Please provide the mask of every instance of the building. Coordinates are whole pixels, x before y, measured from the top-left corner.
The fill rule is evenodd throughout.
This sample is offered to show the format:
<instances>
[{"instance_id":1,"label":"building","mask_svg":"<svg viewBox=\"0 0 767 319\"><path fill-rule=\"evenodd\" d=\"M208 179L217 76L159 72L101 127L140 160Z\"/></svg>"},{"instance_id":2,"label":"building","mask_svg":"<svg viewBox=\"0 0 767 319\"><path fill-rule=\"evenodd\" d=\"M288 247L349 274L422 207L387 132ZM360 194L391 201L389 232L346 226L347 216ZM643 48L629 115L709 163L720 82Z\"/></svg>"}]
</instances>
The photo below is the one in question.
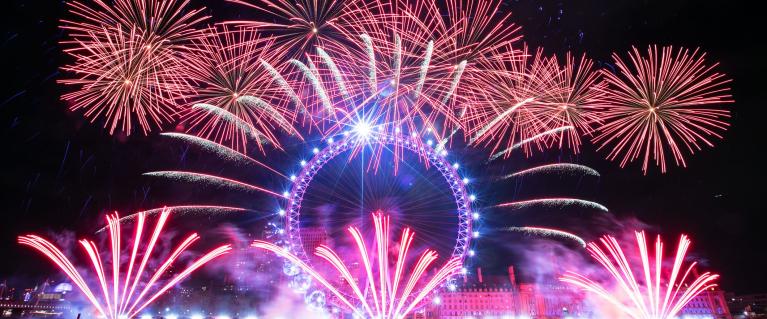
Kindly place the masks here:
<instances>
[{"instance_id":1,"label":"building","mask_svg":"<svg viewBox=\"0 0 767 319\"><path fill-rule=\"evenodd\" d=\"M513 267L509 267L507 276L493 277L483 276L481 268L476 269L476 276L464 276L464 283L454 291L444 291L428 305L410 318L437 319L454 319L515 318L538 319L561 318L597 318L588 303L584 292L554 280L542 283L517 283ZM723 290L710 290L694 298L680 313L682 318L731 319Z\"/></svg>"},{"instance_id":2,"label":"building","mask_svg":"<svg viewBox=\"0 0 767 319\"><path fill-rule=\"evenodd\" d=\"M733 294L728 294L726 298L728 307L734 318L767 318L767 294L762 293L760 294L755 294L741 295L737 296Z\"/></svg>"}]
</instances>

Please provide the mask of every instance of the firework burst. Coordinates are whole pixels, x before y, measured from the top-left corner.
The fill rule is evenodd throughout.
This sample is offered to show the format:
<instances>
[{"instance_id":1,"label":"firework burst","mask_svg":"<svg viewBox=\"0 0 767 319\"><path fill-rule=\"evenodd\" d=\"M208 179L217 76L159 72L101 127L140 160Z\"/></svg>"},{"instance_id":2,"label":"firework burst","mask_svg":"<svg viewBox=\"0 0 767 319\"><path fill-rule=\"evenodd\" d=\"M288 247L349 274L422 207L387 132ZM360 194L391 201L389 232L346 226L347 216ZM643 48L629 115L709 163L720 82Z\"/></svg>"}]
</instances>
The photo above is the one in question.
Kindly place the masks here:
<instances>
[{"instance_id":1,"label":"firework burst","mask_svg":"<svg viewBox=\"0 0 767 319\"><path fill-rule=\"evenodd\" d=\"M589 243L587 250L609 273L618 284L619 294L613 293L606 287L578 273L569 272L559 280L584 289L595 294L619 309L626 315L636 319L673 319L687 303L702 292L717 285L713 282L720 276L706 272L689 282L696 263L692 263L684 269L684 261L691 242L685 234L681 236L670 273L664 266L663 244L659 235L656 240L654 259L650 257L649 247L644 232L635 232L641 265L632 265L616 239L610 235L599 239L605 250L597 243ZM619 299L622 295L626 299Z\"/></svg>"},{"instance_id":2,"label":"firework burst","mask_svg":"<svg viewBox=\"0 0 767 319\"><path fill-rule=\"evenodd\" d=\"M103 31L104 38L94 43L82 42L82 48L68 51L76 60L72 63L61 68L76 76L58 81L64 85L75 89L70 92L63 94L62 98L70 103L70 110L83 110L85 117L92 121L103 120L110 134L120 131L130 135L137 123L145 135L153 128L172 121L173 115L177 110L176 101L182 94L184 80L176 75L180 65L177 59L168 51L145 42L141 34L135 29L128 33Z\"/></svg>"},{"instance_id":3,"label":"firework burst","mask_svg":"<svg viewBox=\"0 0 767 319\"><path fill-rule=\"evenodd\" d=\"M343 37L337 28L336 20L344 12L344 8L354 1L320 0L302 0L296 1L274 0L226 0L256 10L263 19L258 21L246 20L238 20L225 22L229 24L255 28L275 38L277 45L275 51L289 58L297 58L311 51L316 47L323 47L344 42Z\"/></svg>"},{"instance_id":4,"label":"firework burst","mask_svg":"<svg viewBox=\"0 0 767 319\"><path fill-rule=\"evenodd\" d=\"M109 4L100 0L93 0L91 5L78 1L67 2L70 13L76 18L62 20L62 26L68 37L62 43L66 51L75 61L61 68L69 75L59 82L70 87L71 91L62 95L62 99L69 101L71 110L83 110L90 121L103 120L111 135L118 131L130 135L136 122L144 134L171 121L179 108L176 103L183 96L185 80L179 72L182 65L175 53L187 41L198 34L192 26L208 18L200 14L201 9L186 10L189 1L119 0Z\"/></svg>"},{"instance_id":5,"label":"firework burst","mask_svg":"<svg viewBox=\"0 0 767 319\"><path fill-rule=\"evenodd\" d=\"M288 84L281 87L290 95L298 93L316 126L321 129L326 138L343 133L370 133L368 129L397 139L391 148L396 163L404 150L403 142L409 134L437 136L447 128L458 127L459 123L444 100L451 100L449 89L454 78L451 74L460 71L453 66L435 66L428 63L433 48L431 41L415 42L395 32L393 36L393 44L385 39L364 34L357 36L359 47L340 48L336 51L326 51L322 48L317 48L317 55L307 55L306 63L293 58L289 63L301 76L290 75L278 78L279 73L273 72L274 81ZM384 147L373 143L360 143L360 147L374 147L371 163L377 163ZM439 73L440 69L451 69L450 73ZM363 55L361 64L357 58L349 57ZM357 149L351 154L358 154Z\"/></svg>"},{"instance_id":6,"label":"firework burst","mask_svg":"<svg viewBox=\"0 0 767 319\"><path fill-rule=\"evenodd\" d=\"M542 150L550 145L553 137L557 136L558 131L551 131L563 127L573 127L568 125L557 127L558 121L552 120L549 110L558 106L558 101L548 101L555 96L567 95L568 87L559 85L556 80L561 72L556 62L543 56L540 49L532 56L528 54L527 47L519 54L487 58L482 60L484 68L489 71L471 80L481 83L484 89L474 94L477 101L476 107L467 109L467 114L463 117L470 144L487 144L492 146L493 158L510 156L513 150L520 148L527 156L531 155L533 147Z\"/></svg>"},{"instance_id":7,"label":"firework burst","mask_svg":"<svg viewBox=\"0 0 767 319\"><path fill-rule=\"evenodd\" d=\"M430 279L422 283L426 272L438 256L434 250L425 250L409 270L410 276L406 276L406 259L415 234L408 227L403 230L392 269L389 256L390 248L394 248L389 239L389 217L376 212L373 216L375 231L375 246L368 247L360 230L354 226L347 229L357 246L366 276L362 278L354 278L348 266L335 251L323 245L317 248L315 254L328 262L349 287L358 305L353 302L342 291L345 287L338 287L320 273L284 248L264 241L254 241L253 247L273 252L284 257L298 266L321 284L352 312L363 317L371 318L392 319L403 318L415 309L430 293L451 276L457 274L461 268L460 261L453 258L436 271Z\"/></svg>"},{"instance_id":8,"label":"firework burst","mask_svg":"<svg viewBox=\"0 0 767 319\"><path fill-rule=\"evenodd\" d=\"M602 72L608 86L605 92L605 101L601 116L604 122L594 140L601 144L600 149L609 148L608 159L621 158L621 167L641 157L643 162L642 170L646 173L651 159L664 173L667 168L666 152L670 151L677 165L686 166L684 151L692 154L704 145L713 146L712 140L722 138L721 134L729 125L725 120L730 116L728 111L717 106L734 102L729 94L728 81L723 74L714 72L715 64L709 66L705 65L705 54L681 48L675 50L671 47L649 46L645 57L636 47L631 53L629 63L624 62L617 54L613 56L620 73Z\"/></svg>"},{"instance_id":9,"label":"firework burst","mask_svg":"<svg viewBox=\"0 0 767 319\"><path fill-rule=\"evenodd\" d=\"M185 100L190 104L204 104L216 106L245 123L244 128L235 121L228 120L223 116L204 108L191 108L184 114L184 121L189 124L187 130L205 138L229 145L238 151L245 152L250 136L256 136L255 141L262 152L264 143L280 148L279 138L275 133L277 129L301 137L292 124L296 114L285 106L291 101L287 98L281 98L280 90L271 87L271 75L263 66L275 64L274 52L279 52L273 45L273 39L260 37L255 30L242 28L233 30L225 26L216 28L210 28L184 51L182 57L185 62L184 77L190 85L186 90Z\"/></svg>"},{"instance_id":10,"label":"firework burst","mask_svg":"<svg viewBox=\"0 0 767 319\"><path fill-rule=\"evenodd\" d=\"M67 275L86 297L101 316L111 319L133 318L156 299L200 267L231 250L230 245L224 245L212 250L185 267L164 284L158 282L188 248L201 237L196 234L190 235L179 245L172 252L153 273L145 273L165 224L171 211L165 208L160 215L147 244L143 237L146 216L144 212L137 215L136 230L130 256L125 267L121 260L121 236L119 216L116 214L107 216L108 230L110 237L111 258L109 262L103 261L97 247L93 241L83 239L79 242L86 251L98 280L98 285L91 286L86 278L62 252L59 248L47 240L37 235L20 236L18 240L20 244L28 246L45 255ZM111 264L111 279L108 271L107 264ZM141 245L146 243L142 253Z\"/></svg>"},{"instance_id":11,"label":"firework burst","mask_svg":"<svg viewBox=\"0 0 767 319\"><path fill-rule=\"evenodd\" d=\"M572 126L573 129L562 131L554 137L560 148L568 147L576 153L580 152L581 136L585 135L590 136L593 132L594 125L602 122L597 107L604 100L604 90L600 90L603 85L600 81L599 73L595 69L592 61L583 55L577 60L568 52L565 57L563 66L559 64L556 56L549 58L548 63L555 65L560 71L553 73L553 83L555 89L542 91L541 101L542 105L541 112L538 116L549 122L548 126L557 127Z\"/></svg>"},{"instance_id":12,"label":"firework burst","mask_svg":"<svg viewBox=\"0 0 767 319\"><path fill-rule=\"evenodd\" d=\"M81 40L97 40L92 38L93 34L98 34L105 28L127 32L128 30L137 29L148 42L164 46L171 46L180 45L197 35L197 30L193 26L209 18L202 14L203 8L188 10L189 0L117 0L113 1L91 0L86 2L80 1L66 2L70 13L77 19L63 19L61 28L68 31L68 35L74 40L63 43L78 46Z\"/></svg>"}]
</instances>

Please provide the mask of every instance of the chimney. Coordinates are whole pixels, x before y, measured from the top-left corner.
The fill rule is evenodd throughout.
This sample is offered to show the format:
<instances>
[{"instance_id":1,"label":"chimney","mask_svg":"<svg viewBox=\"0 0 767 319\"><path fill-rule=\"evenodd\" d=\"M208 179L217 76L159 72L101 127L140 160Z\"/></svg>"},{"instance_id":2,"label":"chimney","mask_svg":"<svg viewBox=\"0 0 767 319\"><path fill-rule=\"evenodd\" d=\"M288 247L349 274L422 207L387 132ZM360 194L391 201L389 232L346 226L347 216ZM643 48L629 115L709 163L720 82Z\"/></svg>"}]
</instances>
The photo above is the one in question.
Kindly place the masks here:
<instances>
[{"instance_id":1,"label":"chimney","mask_svg":"<svg viewBox=\"0 0 767 319\"><path fill-rule=\"evenodd\" d=\"M481 267L477 267L477 273L478 281L479 283L483 283L483 280L482 271Z\"/></svg>"},{"instance_id":2,"label":"chimney","mask_svg":"<svg viewBox=\"0 0 767 319\"><path fill-rule=\"evenodd\" d=\"M508 267L508 273L510 282L512 287L516 287L517 285L515 273L513 264Z\"/></svg>"}]
</instances>

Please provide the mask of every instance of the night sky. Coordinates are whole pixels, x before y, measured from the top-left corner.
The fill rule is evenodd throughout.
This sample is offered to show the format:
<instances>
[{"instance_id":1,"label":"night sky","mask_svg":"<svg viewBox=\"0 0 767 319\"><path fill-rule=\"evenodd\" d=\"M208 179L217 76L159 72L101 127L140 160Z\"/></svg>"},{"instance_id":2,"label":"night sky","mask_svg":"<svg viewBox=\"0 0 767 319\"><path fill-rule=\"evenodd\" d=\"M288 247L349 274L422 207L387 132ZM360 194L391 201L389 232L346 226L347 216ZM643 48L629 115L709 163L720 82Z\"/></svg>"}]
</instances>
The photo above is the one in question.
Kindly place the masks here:
<instances>
[{"instance_id":1,"label":"night sky","mask_svg":"<svg viewBox=\"0 0 767 319\"><path fill-rule=\"evenodd\" d=\"M637 162L624 169L602 158L593 145L587 144L577 162L596 168L603 176L588 190L590 198L605 204L620 218L636 217L669 237L684 231L693 237L695 254L704 260L703 267L720 273L722 289L739 293L767 292L764 222L760 217L764 212L762 158L766 94L764 77L765 71L764 11L736 1L537 1L519 0L506 3L527 42L534 47L543 46L547 53L584 52L600 63L609 63L611 51L625 53L633 44L642 47L652 44L700 47L709 53L708 58L720 62L719 70L733 79L732 127L717 145L688 158L688 168L671 167L666 175L654 170L644 177ZM188 162L186 150L177 145L169 148L155 135L110 136L100 126L87 123L80 114L69 112L59 97L62 91L55 81L61 76L56 68L67 61L58 44L63 32L57 29L58 19L65 16L63 2L48 0L29 1L7 0L3 2L0 35L1 69L4 84L0 88L0 131L2 135L0 194L3 203L0 212L0 281L12 275L37 280L53 270L32 253L18 248L14 237L29 232L53 234L69 229L85 235L101 224L101 213L116 210L124 212L160 206L177 191L143 178L141 173ZM249 18L247 10L223 1L196 1L195 6L205 4L216 21L234 17ZM530 161L558 158L558 154L543 154Z\"/></svg>"}]
</instances>

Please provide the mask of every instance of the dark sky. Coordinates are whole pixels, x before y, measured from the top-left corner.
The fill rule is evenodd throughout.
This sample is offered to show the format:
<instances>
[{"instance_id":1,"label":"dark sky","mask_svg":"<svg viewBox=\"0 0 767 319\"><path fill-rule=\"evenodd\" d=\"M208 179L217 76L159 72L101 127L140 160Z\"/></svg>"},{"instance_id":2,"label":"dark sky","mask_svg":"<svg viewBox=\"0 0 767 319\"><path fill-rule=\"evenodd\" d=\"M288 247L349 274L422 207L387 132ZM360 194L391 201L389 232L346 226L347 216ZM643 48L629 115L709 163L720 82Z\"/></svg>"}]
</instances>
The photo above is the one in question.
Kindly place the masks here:
<instances>
[{"instance_id":1,"label":"dark sky","mask_svg":"<svg viewBox=\"0 0 767 319\"><path fill-rule=\"evenodd\" d=\"M672 167L665 176L654 171L644 177L636 164L623 170L602 158L590 144L577 160L600 171L602 175L591 197L605 204L621 218L636 217L670 235L685 232L693 236L695 253L706 260L705 267L722 274L721 285L725 290L743 293L767 291L764 224L759 216L763 213L762 148L764 135L765 67L764 12L739 1L537 1L519 0L506 3L517 23L522 26L525 40L533 46L544 46L547 53L584 52L597 61L608 62L611 51L627 52L631 45L669 44L703 48L711 59L721 61L720 70L733 78L732 127L714 149L707 149L690 158L687 169ZM84 233L101 223L101 212L114 210L127 211L160 205L158 198L166 198L174 192L154 186L139 174L178 161L184 150L177 147L170 151L154 136L112 137L98 127L90 125L77 114L69 112L59 98L61 91L55 82L60 76L56 68L66 61L57 43L61 36L56 23L63 15L63 2L47 0L29 1L8 0L3 2L0 36L1 68L4 85L0 86L0 132L4 144L0 153L3 162L0 185L3 206L0 216L0 279L14 274L36 278L52 268L40 264L40 258L15 246L15 236L26 232L57 233L67 229ZM238 8L221 1L208 1L211 15L222 18L235 16Z\"/></svg>"}]
</instances>

